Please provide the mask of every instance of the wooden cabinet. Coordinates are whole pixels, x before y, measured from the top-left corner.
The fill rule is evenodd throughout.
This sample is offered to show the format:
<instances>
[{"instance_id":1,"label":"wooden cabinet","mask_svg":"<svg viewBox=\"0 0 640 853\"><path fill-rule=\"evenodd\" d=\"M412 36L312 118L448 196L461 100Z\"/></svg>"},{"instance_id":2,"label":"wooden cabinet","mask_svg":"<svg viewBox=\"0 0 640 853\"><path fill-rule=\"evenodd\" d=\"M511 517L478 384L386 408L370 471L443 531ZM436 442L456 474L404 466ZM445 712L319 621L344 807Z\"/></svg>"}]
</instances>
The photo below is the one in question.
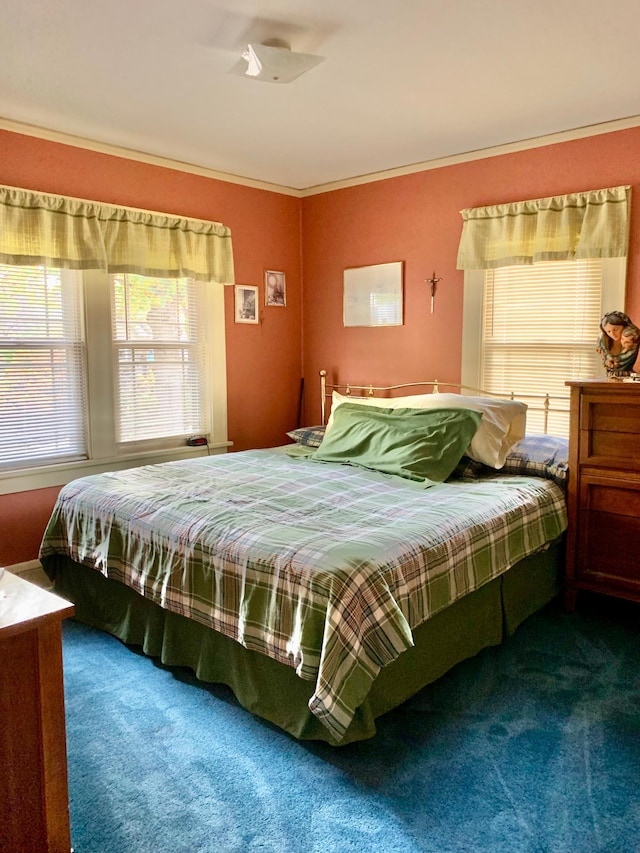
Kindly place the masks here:
<instances>
[{"instance_id":1,"label":"wooden cabinet","mask_svg":"<svg viewBox=\"0 0 640 853\"><path fill-rule=\"evenodd\" d=\"M565 602L567 609L574 609L578 589L584 589L640 601L640 383L582 381L569 383L571 398L568 502L569 524L567 542Z\"/></svg>"},{"instance_id":2,"label":"wooden cabinet","mask_svg":"<svg viewBox=\"0 0 640 853\"><path fill-rule=\"evenodd\" d=\"M70 853L70 835L62 661L61 620L73 614L73 606L57 596L17 576L0 570L0 851L27 853Z\"/></svg>"}]
</instances>

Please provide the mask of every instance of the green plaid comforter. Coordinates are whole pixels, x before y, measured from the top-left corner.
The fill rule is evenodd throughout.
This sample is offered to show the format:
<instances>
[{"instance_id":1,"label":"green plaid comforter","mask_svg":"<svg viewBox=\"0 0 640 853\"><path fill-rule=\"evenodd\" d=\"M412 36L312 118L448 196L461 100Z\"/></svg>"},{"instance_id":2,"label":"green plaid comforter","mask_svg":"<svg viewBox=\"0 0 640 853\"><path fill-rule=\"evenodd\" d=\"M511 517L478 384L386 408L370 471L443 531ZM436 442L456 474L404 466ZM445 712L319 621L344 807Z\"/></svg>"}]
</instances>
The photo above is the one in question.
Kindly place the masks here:
<instances>
[{"instance_id":1,"label":"green plaid comforter","mask_svg":"<svg viewBox=\"0 0 640 853\"><path fill-rule=\"evenodd\" d=\"M348 466L315 463L274 451L258 450L143 467L78 479L62 489L42 543L41 558L60 553L118 580L164 608L188 616L267 656L295 668L299 677L316 682L309 708L339 740L379 671L413 644L411 630L456 600L484 584L561 534L567 524L563 489L548 480L522 476L505 476L471 482L450 482L423 489L401 479Z\"/></svg>"}]
</instances>

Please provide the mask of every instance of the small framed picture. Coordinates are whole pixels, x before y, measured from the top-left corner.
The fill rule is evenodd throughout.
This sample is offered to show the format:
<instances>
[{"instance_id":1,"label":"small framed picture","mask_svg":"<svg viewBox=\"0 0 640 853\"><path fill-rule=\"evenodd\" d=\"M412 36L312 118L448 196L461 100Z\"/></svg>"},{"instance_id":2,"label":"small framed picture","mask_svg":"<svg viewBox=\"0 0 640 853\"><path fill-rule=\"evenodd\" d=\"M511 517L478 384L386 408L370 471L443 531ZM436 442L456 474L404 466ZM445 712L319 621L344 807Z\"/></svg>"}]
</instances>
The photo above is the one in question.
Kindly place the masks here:
<instances>
[{"instance_id":1,"label":"small framed picture","mask_svg":"<svg viewBox=\"0 0 640 853\"><path fill-rule=\"evenodd\" d=\"M282 307L286 306L286 292L285 273L281 271L265 270L265 306L278 306Z\"/></svg>"},{"instance_id":2,"label":"small framed picture","mask_svg":"<svg viewBox=\"0 0 640 853\"><path fill-rule=\"evenodd\" d=\"M258 287L247 285L235 285L235 323L243 323L258 324Z\"/></svg>"}]
</instances>

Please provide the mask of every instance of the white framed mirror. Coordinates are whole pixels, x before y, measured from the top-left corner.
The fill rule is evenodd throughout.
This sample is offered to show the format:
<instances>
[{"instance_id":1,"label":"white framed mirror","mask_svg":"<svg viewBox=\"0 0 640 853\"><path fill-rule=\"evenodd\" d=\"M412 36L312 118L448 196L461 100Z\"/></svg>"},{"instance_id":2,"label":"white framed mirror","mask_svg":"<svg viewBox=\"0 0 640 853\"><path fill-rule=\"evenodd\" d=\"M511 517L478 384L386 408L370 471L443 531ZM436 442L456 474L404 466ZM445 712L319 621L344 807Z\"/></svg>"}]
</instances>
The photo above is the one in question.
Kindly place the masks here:
<instances>
[{"instance_id":1,"label":"white framed mirror","mask_svg":"<svg viewBox=\"0 0 640 853\"><path fill-rule=\"evenodd\" d=\"M364 326L394 326L403 324L403 262L399 261L360 267L348 268L344 270L344 287L343 318L345 327Z\"/></svg>"}]
</instances>

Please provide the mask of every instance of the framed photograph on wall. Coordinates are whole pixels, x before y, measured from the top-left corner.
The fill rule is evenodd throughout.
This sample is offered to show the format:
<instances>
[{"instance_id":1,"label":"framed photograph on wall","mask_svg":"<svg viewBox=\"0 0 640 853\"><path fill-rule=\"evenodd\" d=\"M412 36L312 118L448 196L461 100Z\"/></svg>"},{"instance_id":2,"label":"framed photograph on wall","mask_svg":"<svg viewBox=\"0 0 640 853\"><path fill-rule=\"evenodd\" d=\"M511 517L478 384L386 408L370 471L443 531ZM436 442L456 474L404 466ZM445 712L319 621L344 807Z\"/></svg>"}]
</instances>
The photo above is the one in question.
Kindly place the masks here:
<instances>
[{"instance_id":1,"label":"framed photograph on wall","mask_svg":"<svg viewBox=\"0 0 640 853\"><path fill-rule=\"evenodd\" d=\"M277 306L282 307L286 306L286 290L285 273L281 271L265 270L265 306Z\"/></svg>"},{"instance_id":2,"label":"framed photograph on wall","mask_svg":"<svg viewBox=\"0 0 640 853\"><path fill-rule=\"evenodd\" d=\"M235 323L243 323L258 324L258 297L259 290L257 286L243 285L235 285Z\"/></svg>"}]
</instances>

